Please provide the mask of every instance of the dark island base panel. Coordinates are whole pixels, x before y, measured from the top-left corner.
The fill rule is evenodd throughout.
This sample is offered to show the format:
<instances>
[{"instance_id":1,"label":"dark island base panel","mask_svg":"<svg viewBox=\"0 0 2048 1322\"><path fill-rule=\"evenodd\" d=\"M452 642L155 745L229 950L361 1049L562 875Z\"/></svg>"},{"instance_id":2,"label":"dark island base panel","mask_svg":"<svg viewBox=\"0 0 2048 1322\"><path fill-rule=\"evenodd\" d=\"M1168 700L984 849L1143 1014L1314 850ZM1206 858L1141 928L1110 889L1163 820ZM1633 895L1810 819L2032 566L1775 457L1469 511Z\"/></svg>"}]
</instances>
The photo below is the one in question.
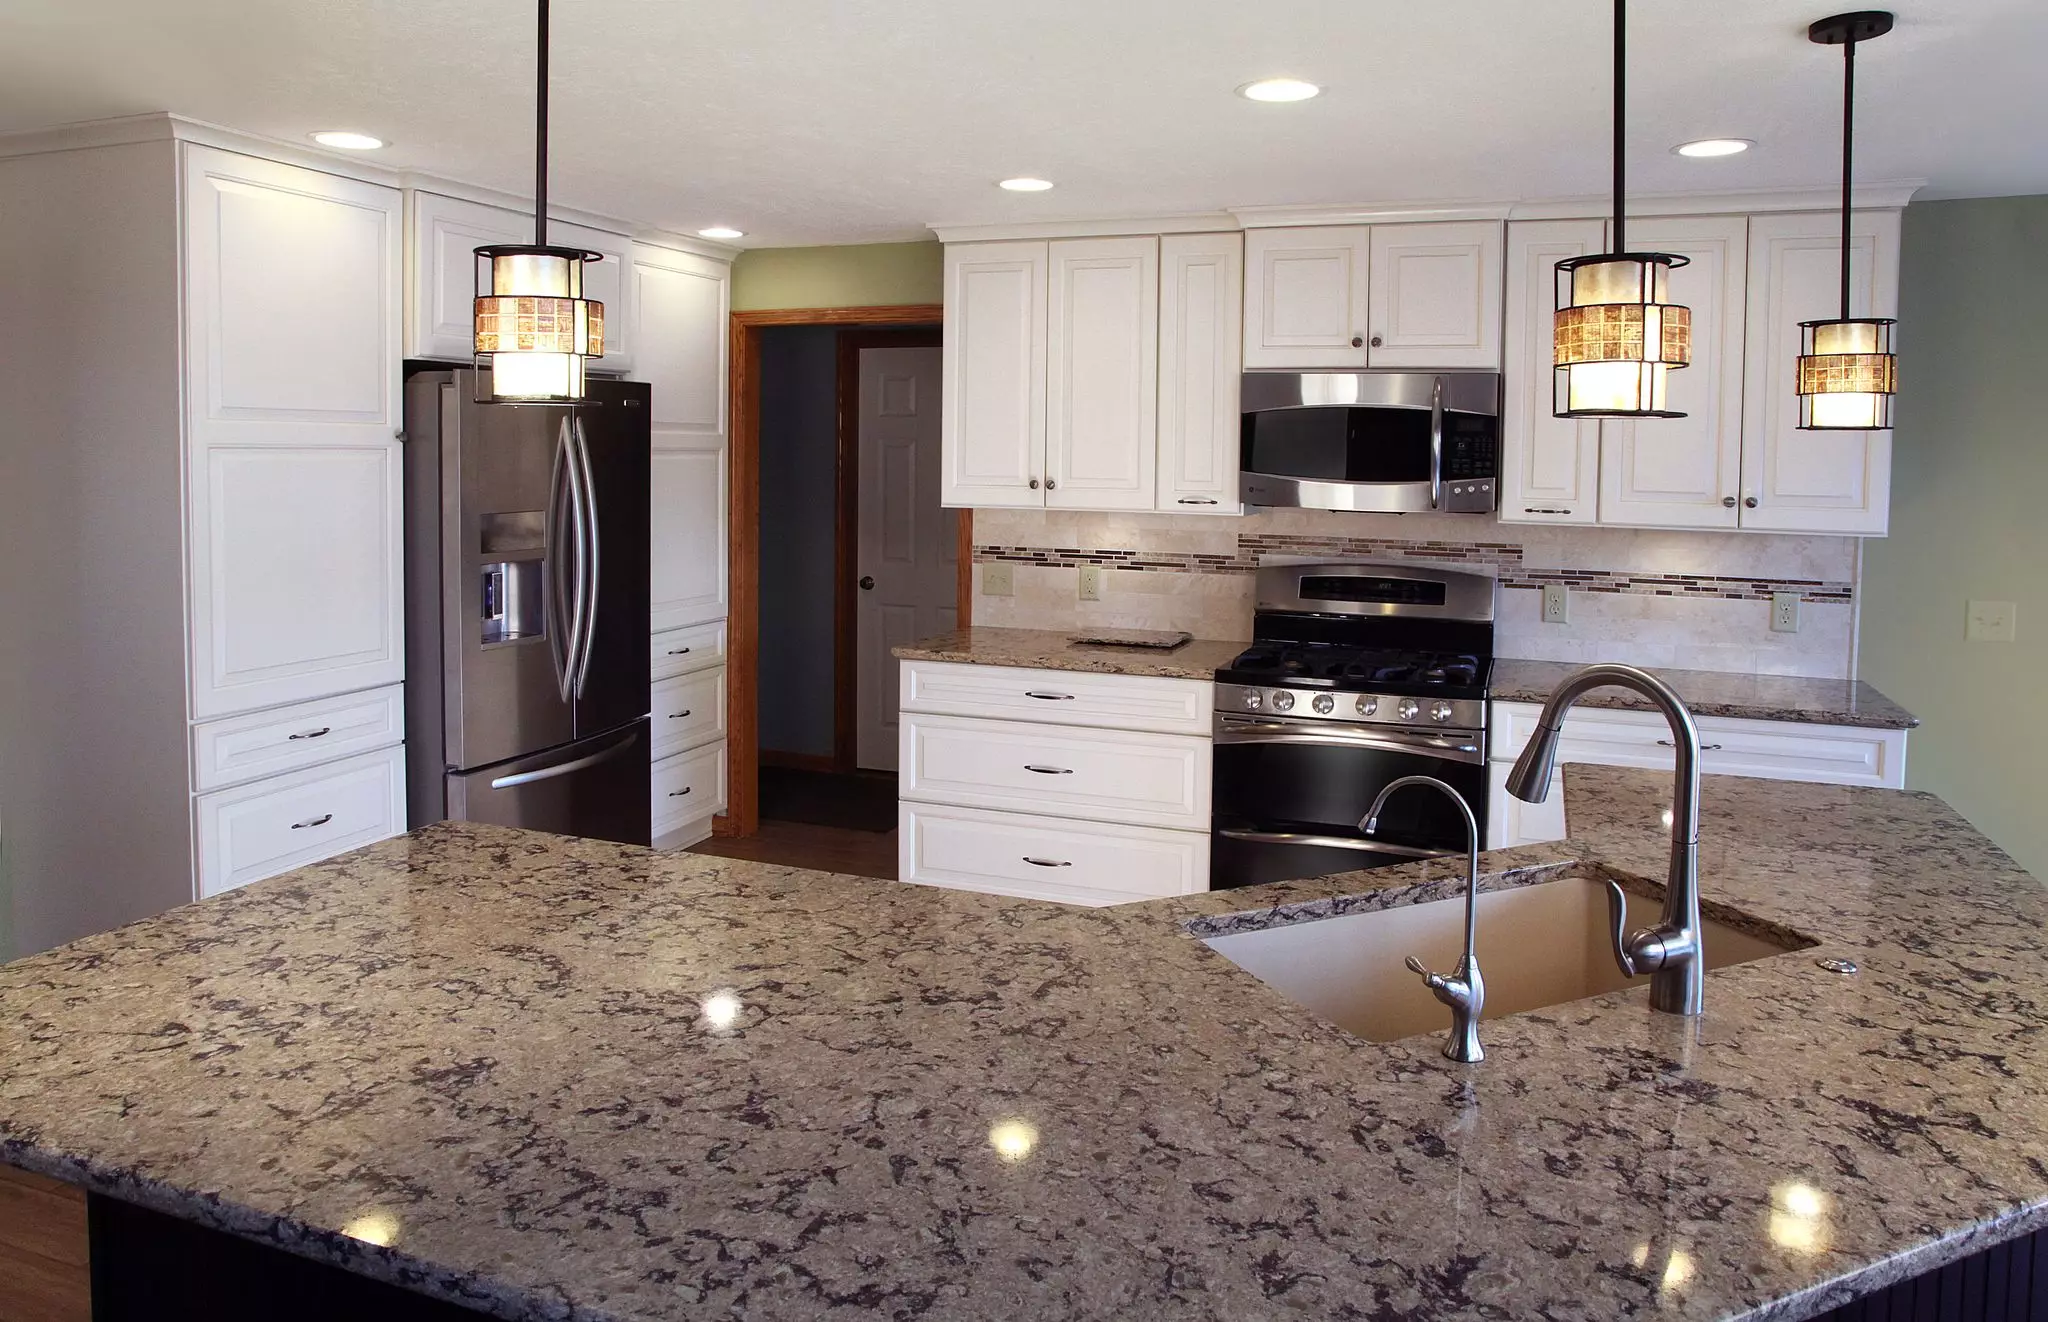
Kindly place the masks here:
<instances>
[{"instance_id":1,"label":"dark island base panel","mask_svg":"<svg viewBox=\"0 0 2048 1322\"><path fill-rule=\"evenodd\" d=\"M94 1322L365 1322L472 1322L486 1315L117 1200L93 1194L88 1201ZM1993 1248L1822 1314L1815 1322L2048 1322L2048 1229Z\"/></svg>"},{"instance_id":2,"label":"dark island base panel","mask_svg":"<svg viewBox=\"0 0 2048 1322\"><path fill-rule=\"evenodd\" d=\"M380 1322L475 1322L486 1315L276 1249L96 1194L88 1199L93 1322Z\"/></svg>"}]
</instances>

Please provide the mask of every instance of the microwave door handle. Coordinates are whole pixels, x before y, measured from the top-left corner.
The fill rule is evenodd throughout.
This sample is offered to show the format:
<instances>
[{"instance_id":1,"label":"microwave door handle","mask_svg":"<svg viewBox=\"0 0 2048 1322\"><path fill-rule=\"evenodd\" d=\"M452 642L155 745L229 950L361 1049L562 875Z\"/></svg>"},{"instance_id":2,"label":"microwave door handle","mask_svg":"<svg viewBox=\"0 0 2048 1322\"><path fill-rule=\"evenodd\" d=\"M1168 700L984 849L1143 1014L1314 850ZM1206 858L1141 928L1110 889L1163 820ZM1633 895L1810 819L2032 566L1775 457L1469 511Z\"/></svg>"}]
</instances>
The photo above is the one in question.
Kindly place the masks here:
<instances>
[{"instance_id":1,"label":"microwave door handle","mask_svg":"<svg viewBox=\"0 0 2048 1322\"><path fill-rule=\"evenodd\" d=\"M1440 375L1433 379L1430 432L1431 457L1430 461L1431 509L1437 510L1442 508L1442 489L1444 408L1443 403L1444 382Z\"/></svg>"}]
</instances>

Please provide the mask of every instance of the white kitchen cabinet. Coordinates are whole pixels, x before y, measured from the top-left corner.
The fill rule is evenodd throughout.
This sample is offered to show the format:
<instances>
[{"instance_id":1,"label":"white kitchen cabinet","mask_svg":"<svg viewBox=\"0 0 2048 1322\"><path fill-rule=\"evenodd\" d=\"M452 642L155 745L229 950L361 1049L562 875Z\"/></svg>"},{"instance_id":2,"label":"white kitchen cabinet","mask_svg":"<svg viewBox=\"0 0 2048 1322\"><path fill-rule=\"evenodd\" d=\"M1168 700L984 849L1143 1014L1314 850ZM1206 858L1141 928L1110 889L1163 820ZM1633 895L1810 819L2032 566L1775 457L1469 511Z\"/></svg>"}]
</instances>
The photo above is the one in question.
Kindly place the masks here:
<instances>
[{"instance_id":1,"label":"white kitchen cabinet","mask_svg":"<svg viewBox=\"0 0 2048 1322\"><path fill-rule=\"evenodd\" d=\"M727 461L723 445L711 449L657 448L650 453L650 485L651 629L661 631L724 618L727 614Z\"/></svg>"},{"instance_id":2,"label":"white kitchen cabinet","mask_svg":"<svg viewBox=\"0 0 2048 1322\"><path fill-rule=\"evenodd\" d=\"M727 627L724 619L705 624L655 633L650 636L650 678L656 680L724 664L726 655Z\"/></svg>"},{"instance_id":3,"label":"white kitchen cabinet","mask_svg":"<svg viewBox=\"0 0 2048 1322\"><path fill-rule=\"evenodd\" d=\"M1744 528L1796 532L1883 535L1888 525L1891 449L1890 431L1799 431L1796 370L1801 322L1840 315L1840 216L1828 213L1790 213L1753 217L1749 229L1741 522ZM1896 316L1900 219L1896 212L1856 212L1852 223L1851 316Z\"/></svg>"},{"instance_id":4,"label":"white kitchen cabinet","mask_svg":"<svg viewBox=\"0 0 2048 1322\"><path fill-rule=\"evenodd\" d=\"M405 828L405 762L403 748L395 746L306 770L269 777L246 785L196 796L193 803L198 854L198 894L206 898L402 832Z\"/></svg>"},{"instance_id":5,"label":"white kitchen cabinet","mask_svg":"<svg viewBox=\"0 0 2048 1322\"><path fill-rule=\"evenodd\" d=\"M638 320L635 307L634 244L628 237L586 225L551 219L548 230L549 245L578 246L601 257L584 265L584 296L604 305L604 354L590 365L597 371L622 375L635 373Z\"/></svg>"},{"instance_id":6,"label":"white kitchen cabinet","mask_svg":"<svg viewBox=\"0 0 2048 1322\"><path fill-rule=\"evenodd\" d=\"M1096 907L1207 890L1210 838L1206 832L1154 829L905 801L899 805L899 877L907 882Z\"/></svg>"},{"instance_id":7,"label":"white kitchen cabinet","mask_svg":"<svg viewBox=\"0 0 2048 1322\"><path fill-rule=\"evenodd\" d=\"M705 448L701 438L714 438L722 445L726 430L730 266L724 262L654 245L636 244L632 249L635 375L652 386L651 431L655 447Z\"/></svg>"},{"instance_id":8,"label":"white kitchen cabinet","mask_svg":"<svg viewBox=\"0 0 2048 1322\"><path fill-rule=\"evenodd\" d=\"M900 707L903 711L1108 729L1208 736L1213 716L1214 684L1207 680L1046 670L952 662L902 661L899 668Z\"/></svg>"},{"instance_id":9,"label":"white kitchen cabinet","mask_svg":"<svg viewBox=\"0 0 2048 1322\"><path fill-rule=\"evenodd\" d=\"M192 783L194 791L203 792L307 767L355 754L400 744L404 736L404 685L393 685L382 689L319 699L295 705L195 724L192 728Z\"/></svg>"},{"instance_id":10,"label":"white kitchen cabinet","mask_svg":"<svg viewBox=\"0 0 2048 1322\"><path fill-rule=\"evenodd\" d=\"M1045 505L1050 508L1099 509L1149 509L1153 506L1157 449L1159 242L1154 236L1053 240L1048 249Z\"/></svg>"},{"instance_id":11,"label":"white kitchen cabinet","mask_svg":"<svg viewBox=\"0 0 2048 1322\"><path fill-rule=\"evenodd\" d=\"M727 732L727 715L724 667L719 667L653 681L651 688L651 760L655 760L724 738Z\"/></svg>"},{"instance_id":12,"label":"white kitchen cabinet","mask_svg":"<svg viewBox=\"0 0 2048 1322\"><path fill-rule=\"evenodd\" d=\"M1748 219L1740 215L1641 219L1630 223L1627 234L1631 250L1673 253L1690 259L1669 274L1669 298L1691 310L1692 360L1687 368L1668 373L1668 407L1687 416L1639 421L1611 420L1602 423L1600 518L1603 523L1730 530L1738 526L1742 457L1743 344L1745 335Z\"/></svg>"},{"instance_id":13,"label":"white kitchen cabinet","mask_svg":"<svg viewBox=\"0 0 2048 1322\"><path fill-rule=\"evenodd\" d=\"M1499 518L1502 523L1592 524L1598 520L1601 425L1597 420L1556 418L1553 413L1555 263L1603 251L1605 228L1598 220L1514 222L1507 227L1504 387Z\"/></svg>"},{"instance_id":14,"label":"white kitchen cabinet","mask_svg":"<svg viewBox=\"0 0 2048 1322\"><path fill-rule=\"evenodd\" d=\"M1367 365L1373 369L1452 368L1498 371L1501 365L1503 238L1499 221L1372 225L1368 272Z\"/></svg>"},{"instance_id":15,"label":"white kitchen cabinet","mask_svg":"<svg viewBox=\"0 0 2048 1322\"><path fill-rule=\"evenodd\" d=\"M1371 253L1370 226L1330 226L1251 229L1245 235L1246 285L1244 307L1243 363L1246 369L1358 369L1364 367L1368 314L1368 275Z\"/></svg>"},{"instance_id":16,"label":"white kitchen cabinet","mask_svg":"<svg viewBox=\"0 0 2048 1322\"><path fill-rule=\"evenodd\" d=\"M1239 514L1242 510L1238 494L1240 423L1239 389L1242 366L1243 237L1237 233L1161 236L1158 324L1158 443L1156 509L1174 513Z\"/></svg>"},{"instance_id":17,"label":"white kitchen cabinet","mask_svg":"<svg viewBox=\"0 0 2048 1322\"><path fill-rule=\"evenodd\" d=\"M945 256L941 505L977 507L1040 507L1044 505L1048 339L1046 281L1050 247L1045 241L948 245Z\"/></svg>"},{"instance_id":18,"label":"white kitchen cabinet","mask_svg":"<svg viewBox=\"0 0 2048 1322\"><path fill-rule=\"evenodd\" d=\"M651 822L653 847L666 850L686 847L710 836L712 818L726 807L726 744L721 741L653 762L651 772Z\"/></svg>"}]
</instances>

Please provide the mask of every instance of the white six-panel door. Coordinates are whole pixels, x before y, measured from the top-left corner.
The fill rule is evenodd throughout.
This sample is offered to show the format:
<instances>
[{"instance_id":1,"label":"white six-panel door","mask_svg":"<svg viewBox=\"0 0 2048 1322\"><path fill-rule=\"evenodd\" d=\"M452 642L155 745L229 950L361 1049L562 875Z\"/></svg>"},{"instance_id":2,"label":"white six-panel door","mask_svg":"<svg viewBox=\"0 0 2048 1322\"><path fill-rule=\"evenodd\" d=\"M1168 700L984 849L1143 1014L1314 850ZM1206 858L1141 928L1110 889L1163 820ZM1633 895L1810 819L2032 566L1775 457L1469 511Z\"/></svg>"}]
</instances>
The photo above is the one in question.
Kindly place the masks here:
<instances>
[{"instance_id":1,"label":"white six-panel door","mask_svg":"<svg viewBox=\"0 0 2048 1322\"><path fill-rule=\"evenodd\" d=\"M1055 508L1106 509L1151 508L1157 451L1158 238L1144 236L1052 241L1048 259L1045 505Z\"/></svg>"},{"instance_id":2,"label":"white six-panel door","mask_svg":"<svg viewBox=\"0 0 2048 1322\"><path fill-rule=\"evenodd\" d=\"M1245 234L1246 279L1244 345L1245 368L1358 369L1366 365L1365 338L1368 319L1369 226L1332 226L1252 229Z\"/></svg>"},{"instance_id":3,"label":"white six-panel door","mask_svg":"<svg viewBox=\"0 0 2048 1322\"><path fill-rule=\"evenodd\" d=\"M1600 516L1605 523L1698 528L1736 528L1742 457L1743 340L1745 335L1748 219L1742 216L1649 218L1629 223L1630 250L1674 253L1690 260L1669 274L1670 300L1691 310L1692 364L1669 374L1667 403L1685 418L1603 422Z\"/></svg>"},{"instance_id":4,"label":"white six-panel door","mask_svg":"<svg viewBox=\"0 0 2048 1322\"><path fill-rule=\"evenodd\" d=\"M1237 515L1242 509L1238 495L1242 343L1243 238L1237 233L1164 235L1160 238L1158 460L1155 508L1163 512Z\"/></svg>"},{"instance_id":5,"label":"white six-panel door","mask_svg":"<svg viewBox=\"0 0 2048 1322\"><path fill-rule=\"evenodd\" d=\"M1597 253L1604 249L1604 225L1592 220L1514 222L1507 227L1504 390L1499 518L1502 522L1591 524L1599 518L1600 422L1559 418L1553 415L1555 264L1560 260Z\"/></svg>"},{"instance_id":6,"label":"white six-panel door","mask_svg":"<svg viewBox=\"0 0 2048 1322\"><path fill-rule=\"evenodd\" d=\"M1463 368L1498 371L1501 363L1502 280L1502 225L1497 221L1373 225L1370 236L1366 362L1373 368Z\"/></svg>"},{"instance_id":7,"label":"white six-panel door","mask_svg":"<svg viewBox=\"0 0 2048 1322\"><path fill-rule=\"evenodd\" d=\"M948 506L991 507L1036 507L1045 504L1047 323L1046 288L1048 245L1044 242L948 245L945 255L942 500Z\"/></svg>"},{"instance_id":8,"label":"white six-panel door","mask_svg":"<svg viewBox=\"0 0 2048 1322\"><path fill-rule=\"evenodd\" d=\"M399 444L403 224L398 191L210 148L185 147L191 714L196 719L396 682L403 678Z\"/></svg>"}]
</instances>

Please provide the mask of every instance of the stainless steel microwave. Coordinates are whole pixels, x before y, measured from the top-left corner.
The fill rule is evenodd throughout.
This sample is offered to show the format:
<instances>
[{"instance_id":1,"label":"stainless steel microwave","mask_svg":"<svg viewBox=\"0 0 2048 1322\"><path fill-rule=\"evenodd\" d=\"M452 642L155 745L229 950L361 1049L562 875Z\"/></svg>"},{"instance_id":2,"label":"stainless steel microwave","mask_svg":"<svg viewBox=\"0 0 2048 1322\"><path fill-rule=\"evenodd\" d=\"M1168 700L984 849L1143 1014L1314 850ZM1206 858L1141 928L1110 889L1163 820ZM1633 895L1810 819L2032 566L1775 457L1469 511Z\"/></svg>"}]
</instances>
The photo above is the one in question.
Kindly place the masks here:
<instances>
[{"instance_id":1,"label":"stainless steel microwave","mask_svg":"<svg viewBox=\"0 0 2048 1322\"><path fill-rule=\"evenodd\" d=\"M1253 372L1243 373L1241 392L1240 498L1249 505L1373 512L1491 513L1497 506L1500 446L1500 375L1481 372Z\"/></svg>"}]
</instances>

